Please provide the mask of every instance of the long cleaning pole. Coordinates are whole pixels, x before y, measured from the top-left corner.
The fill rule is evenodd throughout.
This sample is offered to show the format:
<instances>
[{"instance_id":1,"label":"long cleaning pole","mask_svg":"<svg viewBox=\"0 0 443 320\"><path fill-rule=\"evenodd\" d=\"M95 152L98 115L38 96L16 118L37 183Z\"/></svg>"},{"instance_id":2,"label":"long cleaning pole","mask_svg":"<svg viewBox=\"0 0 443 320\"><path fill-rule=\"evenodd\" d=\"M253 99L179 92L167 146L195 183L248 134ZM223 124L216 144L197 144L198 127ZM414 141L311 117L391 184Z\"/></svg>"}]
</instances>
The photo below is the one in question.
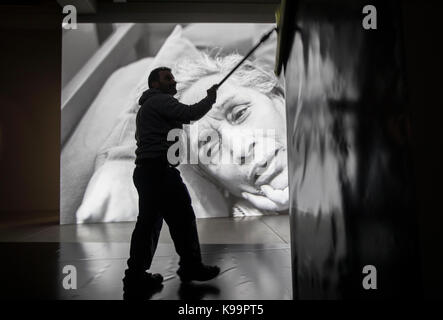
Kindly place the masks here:
<instances>
[{"instance_id":1,"label":"long cleaning pole","mask_svg":"<svg viewBox=\"0 0 443 320\"><path fill-rule=\"evenodd\" d=\"M218 85L217 89L224 83L235 70L239 68L242 63L256 50L263 42L267 40L272 33L273 31L277 31L277 28L273 28L273 29L263 35L259 42L255 45L241 61L228 73Z\"/></svg>"}]
</instances>

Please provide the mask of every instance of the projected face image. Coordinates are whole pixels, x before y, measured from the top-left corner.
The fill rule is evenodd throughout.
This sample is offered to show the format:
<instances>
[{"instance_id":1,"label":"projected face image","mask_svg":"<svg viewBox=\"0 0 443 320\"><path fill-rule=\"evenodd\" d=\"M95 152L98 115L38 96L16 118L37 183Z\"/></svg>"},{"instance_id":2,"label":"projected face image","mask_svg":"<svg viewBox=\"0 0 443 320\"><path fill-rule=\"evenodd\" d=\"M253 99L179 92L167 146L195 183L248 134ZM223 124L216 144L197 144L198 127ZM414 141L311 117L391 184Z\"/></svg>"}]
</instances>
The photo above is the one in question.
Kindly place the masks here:
<instances>
[{"instance_id":1,"label":"projected face image","mask_svg":"<svg viewBox=\"0 0 443 320\"><path fill-rule=\"evenodd\" d=\"M200 159L209 156L211 161L207 163L199 161L198 165L205 174L236 196L246 199L259 209L281 211L288 209L288 182L285 121L283 100L263 93L253 88L241 86L235 79L228 79L217 92L217 100L208 114L196 123L191 125L191 132L198 132L197 136L190 134L191 144L191 152L198 155ZM200 79L188 88L181 96L181 101L186 104L201 99L208 88L222 79L221 75L212 75ZM214 130L217 134L216 139L206 139Z\"/></svg>"},{"instance_id":2,"label":"projected face image","mask_svg":"<svg viewBox=\"0 0 443 320\"><path fill-rule=\"evenodd\" d=\"M180 102L191 105L198 102L207 95L207 89L217 83L241 61L261 35L273 28L275 24L249 23L227 24L124 23L107 25L104 38L96 37L102 26L94 24L78 24L82 32L64 32L63 37L63 90L94 99L84 99L78 103L68 98L71 94L63 94L62 104L61 163L60 218L61 224L136 221L138 214L138 195L133 179L136 156L136 117L140 107L139 100L144 91L149 88L149 74L156 67L168 67L172 72L159 72L158 89L174 97ZM252 216L288 213L288 193L285 98L283 88L273 71L276 52L277 36L274 32L233 74L217 92L217 101L210 112L191 125L176 125L178 140L188 135L188 130L197 129L196 144L191 143L184 153L198 161L181 162L177 167L189 191L196 217L205 218ZM84 66L90 60L107 67L100 81L90 81L91 73ZM109 43L116 43L109 57L104 57L101 50ZM81 79L91 85L75 87L73 79ZM204 140L208 132L216 132L216 139ZM182 151L182 140L172 145ZM211 161L200 161L200 156L205 156ZM181 152L177 152L177 160L181 160ZM120 55L122 49L129 54ZM223 160L217 157L223 153Z\"/></svg>"}]
</instances>

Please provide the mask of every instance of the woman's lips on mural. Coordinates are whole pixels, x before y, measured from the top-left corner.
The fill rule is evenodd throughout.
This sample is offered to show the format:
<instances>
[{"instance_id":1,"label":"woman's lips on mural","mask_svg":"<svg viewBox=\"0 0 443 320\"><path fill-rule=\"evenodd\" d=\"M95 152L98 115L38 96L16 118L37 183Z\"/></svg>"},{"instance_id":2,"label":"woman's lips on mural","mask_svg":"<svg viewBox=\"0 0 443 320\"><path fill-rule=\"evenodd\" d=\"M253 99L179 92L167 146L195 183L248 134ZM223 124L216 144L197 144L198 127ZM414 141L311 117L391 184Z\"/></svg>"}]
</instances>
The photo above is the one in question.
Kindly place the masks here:
<instances>
[{"instance_id":1,"label":"woman's lips on mural","mask_svg":"<svg viewBox=\"0 0 443 320\"><path fill-rule=\"evenodd\" d=\"M258 163L254 164L253 168L250 175L252 184L259 190L262 185L268 185L275 189L283 189L288 186L287 169L286 152L282 152L283 150L279 149L265 162Z\"/></svg>"}]
</instances>

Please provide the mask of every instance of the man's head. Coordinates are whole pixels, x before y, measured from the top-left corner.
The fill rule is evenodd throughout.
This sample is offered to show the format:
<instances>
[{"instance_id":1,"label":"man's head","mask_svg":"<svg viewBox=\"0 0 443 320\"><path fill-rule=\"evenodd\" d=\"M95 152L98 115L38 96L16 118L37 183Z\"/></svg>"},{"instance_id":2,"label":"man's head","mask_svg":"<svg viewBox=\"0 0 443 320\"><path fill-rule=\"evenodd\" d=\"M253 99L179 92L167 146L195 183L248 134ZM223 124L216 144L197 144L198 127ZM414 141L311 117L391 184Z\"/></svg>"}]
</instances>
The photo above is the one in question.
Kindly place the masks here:
<instances>
[{"instance_id":1,"label":"man's head","mask_svg":"<svg viewBox=\"0 0 443 320\"><path fill-rule=\"evenodd\" d=\"M286 127L283 91L274 74L247 61L217 90L217 101L207 115L190 126L188 133L191 143L191 154L198 154L199 162L198 167L211 179L228 190L232 194L250 201L259 209L282 211L288 208L287 188L288 184L286 154ZM175 70L178 81L178 95L181 102L188 104L197 102L204 97L206 91L213 83L217 83L243 58L238 55L212 58L203 53L201 58L180 62ZM216 139L206 139L208 132L216 132ZM272 192L276 197L269 197L262 189L263 185L266 191ZM211 163L201 161L203 156L211 158ZM230 157L232 164L225 161L225 157Z\"/></svg>"},{"instance_id":2,"label":"man's head","mask_svg":"<svg viewBox=\"0 0 443 320\"><path fill-rule=\"evenodd\" d=\"M149 88L154 88L158 89L167 94L174 95L177 93L176 86L176 82L174 77L171 72L171 69L166 67L158 67L151 72L148 79Z\"/></svg>"}]
</instances>

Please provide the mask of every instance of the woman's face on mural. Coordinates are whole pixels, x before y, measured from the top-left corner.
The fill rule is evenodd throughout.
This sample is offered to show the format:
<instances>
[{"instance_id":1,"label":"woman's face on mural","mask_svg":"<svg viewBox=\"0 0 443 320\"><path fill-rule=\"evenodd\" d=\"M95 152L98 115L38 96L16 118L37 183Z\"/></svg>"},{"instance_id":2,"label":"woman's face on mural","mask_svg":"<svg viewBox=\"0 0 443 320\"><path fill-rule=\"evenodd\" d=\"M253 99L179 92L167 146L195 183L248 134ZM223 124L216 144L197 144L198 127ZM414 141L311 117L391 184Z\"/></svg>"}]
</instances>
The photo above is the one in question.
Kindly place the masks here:
<instances>
[{"instance_id":1,"label":"woman's face on mural","mask_svg":"<svg viewBox=\"0 0 443 320\"><path fill-rule=\"evenodd\" d=\"M259 209L282 211L288 209L288 184L285 117L283 99L275 98L271 99L266 95L254 89L242 86L233 79L229 79L217 90L217 99L211 110L200 120L190 126L191 153L198 154L198 165L209 176L235 195L247 199ZM184 103L192 104L204 97L208 88L222 79L218 74L200 79L184 92L180 100Z\"/></svg>"}]
</instances>

